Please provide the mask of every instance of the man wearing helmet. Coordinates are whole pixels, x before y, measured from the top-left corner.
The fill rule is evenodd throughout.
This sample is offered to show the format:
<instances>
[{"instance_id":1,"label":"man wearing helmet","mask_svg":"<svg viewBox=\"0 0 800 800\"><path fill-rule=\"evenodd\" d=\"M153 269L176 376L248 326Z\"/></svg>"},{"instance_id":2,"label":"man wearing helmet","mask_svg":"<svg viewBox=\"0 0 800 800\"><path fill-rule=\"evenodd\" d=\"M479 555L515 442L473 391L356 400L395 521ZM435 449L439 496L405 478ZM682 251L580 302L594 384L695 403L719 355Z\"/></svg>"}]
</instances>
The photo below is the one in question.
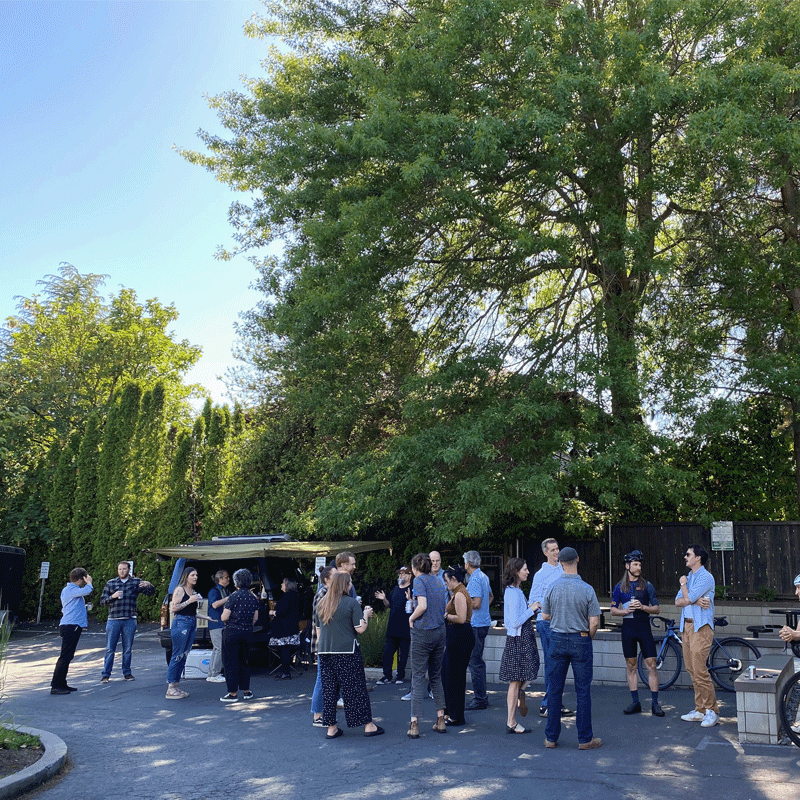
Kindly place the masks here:
<instances>
[{"instance_id":1,"label":"man wearing helmet","mask_svg":"<svg viewBox=\"0 0 800 800\"><path fill-rule=\"evenodd\" d=\"M642 709L638 692L637 655L637 643L641 650L648 672L648 682L651 693L651 711L654 716L663 717L664 713L658 701L658 675L656 669L656 647L653 637L650 622L650 615L658 614L660 609L655 590L652 584L642 578L642 553L637 549L624 556L626 571L621 581L614 587L611 605L611 615L622 617L622 648L626 663L628 684L631 695L631 703L623 710L624 714L640 713Z\"/></svg>"}]
</instances>

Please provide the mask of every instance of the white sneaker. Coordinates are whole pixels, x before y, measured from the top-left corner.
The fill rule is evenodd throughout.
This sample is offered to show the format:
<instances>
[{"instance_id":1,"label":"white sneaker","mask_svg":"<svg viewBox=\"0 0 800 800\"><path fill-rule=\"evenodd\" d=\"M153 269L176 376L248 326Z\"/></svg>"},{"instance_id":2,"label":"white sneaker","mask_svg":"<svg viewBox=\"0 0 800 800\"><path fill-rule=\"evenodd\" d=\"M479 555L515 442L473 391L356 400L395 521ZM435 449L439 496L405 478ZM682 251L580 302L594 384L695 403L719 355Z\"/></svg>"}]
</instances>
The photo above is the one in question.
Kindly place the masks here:
<instances>
[{"instance_id":1,"label":"white sneaker","mask_svg":"<svg viewBox=\"0 0 800 800\"><path fill-rule=\"evenodd\" d=\"M705 718L704 714L696 710L694 710L680 717L685 721L695 722L696 721L703 721Z\"/></svg>"},{"instance_id":2,"label":"white sneaker","mask_svg":"<svg viewBox=\"0 0 800 800\"><path fill-rule=\"evenodd\" d=\"M713 727L719 723L719 717L717 713L710 709L706 711L701 723L701 727Z\"/></svg>"},{"instance_id":3,"label":"white sneaker","mask_svg":"<svg viewBox=\"0 0 800 800\"><path fill-rule=\"evenodd\" d=\"M337 707L338 709L342 709L344 708L344 704L343 699L340 698L337 702Z\"/></svg>"},{"instance_id":4,"label":"white sneaker","mask_svg":"<svg viewBox=\"0 0 800 800\"><path fill-rule=\"evenodd\" d=\"M208 682L225 682L225 680L224 676L220 675L217 675L213 676L208 676L205 680Z\"/></svg>"},{"instance_id":5,"label":"white sneaker","mask_svg":"<svg viewBox=\"0 0 800 800\"><path fill-rule=\"evenodd\" d=\"M407 694L401 697L401 700L406 701L410 701L412 698L412 692L408 692Z\"/></svg>"},{"instance_id":6,"label":"white sneaker","mask_svg":"<svg viewBox=\"0 0 800 800\"><path fill-rule=\"evenodd\" d=\"M797 733L795 734L800 734L800 720L796 720L794 724L790 726L792 732Z\"/></svg>"}]
</instances>

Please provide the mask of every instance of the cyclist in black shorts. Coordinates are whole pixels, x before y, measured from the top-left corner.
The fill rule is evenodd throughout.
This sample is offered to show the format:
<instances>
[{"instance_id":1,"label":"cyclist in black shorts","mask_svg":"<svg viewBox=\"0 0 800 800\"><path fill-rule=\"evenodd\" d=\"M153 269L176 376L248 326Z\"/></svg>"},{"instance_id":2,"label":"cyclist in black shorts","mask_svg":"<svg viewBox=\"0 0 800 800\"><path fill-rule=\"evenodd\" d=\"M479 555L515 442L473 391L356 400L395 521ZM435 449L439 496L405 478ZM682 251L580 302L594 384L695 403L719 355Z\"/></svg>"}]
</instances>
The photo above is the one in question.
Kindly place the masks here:
<instances>
[{"instance_id":1,"label":"cyclist in black shorts","mask_svg":"<svg viewBox=\"0 0 800 800\"><path fill-rule=\"evenodd\" d=\"M626 571L621 581L614 587L611 605L611 615L623 617L622 628L622 644L627 670L627 680L631 695L631 702L622 712L626 714L640 713L642 711L638 691L637 656L637 642L641 650L648 672L648 681L651 692L651 710L653 715L663 717L664 713L658 701L658 677L656 669L656 649L650 622L650 615L658 614L660 610L655 590L652 584L642 578L642 553L637 549L624 556Z\"/></svg>"}]
</instances>

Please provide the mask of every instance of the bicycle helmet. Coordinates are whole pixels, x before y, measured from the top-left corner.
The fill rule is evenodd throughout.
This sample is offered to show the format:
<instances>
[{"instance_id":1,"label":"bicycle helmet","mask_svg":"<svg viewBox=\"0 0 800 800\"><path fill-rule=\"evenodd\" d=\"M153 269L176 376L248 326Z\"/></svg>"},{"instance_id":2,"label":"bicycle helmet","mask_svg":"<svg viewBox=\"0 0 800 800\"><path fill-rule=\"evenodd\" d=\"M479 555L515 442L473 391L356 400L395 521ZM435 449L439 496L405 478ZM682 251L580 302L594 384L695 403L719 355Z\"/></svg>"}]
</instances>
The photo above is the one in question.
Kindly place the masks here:
<instances>
[{"instance_id":1,"label":"bicycle helmet","mask_svg":"<svg viewBox=\"0 0 800 800\"><path fill-rule=\"evenodd\" d=\"M642 552L637 549L629 553L625 554L624 559L626 564L631 562L635 560L636 561L643 562L644 558Z\"/></svg>"}]
</instances>

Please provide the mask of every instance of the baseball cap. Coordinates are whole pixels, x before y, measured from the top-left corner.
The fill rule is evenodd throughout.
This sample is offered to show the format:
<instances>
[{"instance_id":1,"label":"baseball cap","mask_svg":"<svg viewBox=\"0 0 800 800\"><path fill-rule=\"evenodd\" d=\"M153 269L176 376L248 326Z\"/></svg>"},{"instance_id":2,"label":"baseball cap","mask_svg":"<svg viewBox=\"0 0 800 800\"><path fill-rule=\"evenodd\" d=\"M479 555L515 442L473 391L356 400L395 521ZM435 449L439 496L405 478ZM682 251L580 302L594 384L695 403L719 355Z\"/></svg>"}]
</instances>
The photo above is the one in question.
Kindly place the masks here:
<instances>
[{"instance_id":1,"label":"baseball cap","mask_svg":"<svg viewBox=\"0 0 800 800\"><path fill-rule=\"evenodd\" d=\"M573 561L578 558L578 553L574 548L570 547L566 547L561 549L558 557L559 562L569 562Z\"/></svg>"}]
</instances>

